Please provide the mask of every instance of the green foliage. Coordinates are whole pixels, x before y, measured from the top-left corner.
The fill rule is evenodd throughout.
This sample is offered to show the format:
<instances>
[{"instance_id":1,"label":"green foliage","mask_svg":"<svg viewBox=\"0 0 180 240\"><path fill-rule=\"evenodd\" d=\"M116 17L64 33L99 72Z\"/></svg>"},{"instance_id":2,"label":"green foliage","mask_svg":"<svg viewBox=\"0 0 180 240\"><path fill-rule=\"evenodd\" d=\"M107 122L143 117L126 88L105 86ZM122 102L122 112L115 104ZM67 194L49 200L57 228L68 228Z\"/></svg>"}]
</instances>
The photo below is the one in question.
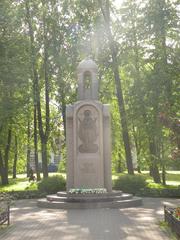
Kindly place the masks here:
<instances>
[{"instance_id":1,"label":"green foliage","mask_svg":"<svg viewBox=\"0 0 180 240\"><path fill-rule=\"evenodd\" d=\"M167 222L163 221L159 221L159 225L162 230L163 231L164 231L169 238L171 240L177 240L177 235L172 231Z\"/></svg>"},{"instance_id":2,"label":"green foliage","mask_svg":"<svg viewBox=\"0 0 180 240\"><path fill-rule=\"evenodd\" d=\"M152 182L154 183L151 183L151 182L147 184L147 188L152 189L177 189L177 186L179 185L165 185Z\"/></svg>"},{"instance_id":3,"label":"green foliage","mask_svg":"<svg viewBox=\"0 0 180 240\"><path fill-rule=\"evenodd\" d=\"M66 171L66 161L64 159L60 161L58 167L58 172L65 173Z\"/></svg>"},{"instance_id":4,"label":"green foliage","mask_svg":"<svg viewBox=\"0 0 180 240\"><path fill-rule=\"evenodd\" d=\"M136 194L147 197L173 197L175 198L180 197L180 189L178 185L180 185L180 176L179 171L171 171L167 173L167 181L168 185L157 184L152 182L152 178L146 173L142 173L142 178L145 178L147 183L146 187L140 190L137 190ZM45 197L47 193L38 191L37 182L33 182L29 183L28 179L23 177L25 176L23 175L18 175L19 178L15 179L10 178L9 185L5 186L0 186L0 193L5 192L11 195L13 198L18 199L38 198ZM119 189L119 177L120 179L124 176L128 176L121 173L122 174L117 174L113 175L114 187L115 189ZM135 178L140 176L141 177L140 175L136 175ZM126 184L126 179L124 184L125 186ZM64 183L64 180L65 176L64 176L63 181ZM63 189L65 189L64 186ZM129 176L132 177L134 176ZM169 185L172 184L174 185Z\"/></svg>"},{"instance_id":5,"label":"green foliage","mask_svg":"<svg viewBox=\"0 0 180 240\"><path fill-rule=\"evenodd\" d=\"M12 136L11 147L6 167L10 166L8 172L12 172L14 153L14 135L18 136L18 153L17 172L23 172L26 168L26 155L24 146L27 145L27 119L30 123L30 146L33 150L33 84L30 58L35 57L35 66L39 77L39 86L43 123L45 122L44 78L44 46L48 55L47 70L50 94L50 138L53 142L56 137L60 138L63 144L65 131L61 131L65 122L65 105L76 101L76 87L77 83L76 70L79 61L89 54L98 63L100 88L99 95L100 101L111 104L112 148L112 164L113 172L120 172L126 169L125 160L125 153L122 138L123 130L121 126L113 75L111 68L112 61L109 48L102 15L97 1L81 0L43 1L30 1L1 0L0 5L0 90L0 150L4 161L1 165L5 166L4 157L7 144L7 135L9 128L12 129ZM113 37L117 45L119 72L121 76L123 93L128 122L128 127L132 144L136 146L137 162L141 169L148 169L152 162L160 168L163 164L167 169L180 169L179 161L171 160L173 150L178 148L171 130L159 123L159 116L160 111L172 119L177 119L179 112L179 73L180 63L179 59L180 51L178 1L150 0L138 1L124 0L120 8L110 2L110 10L113 14L111 22ZM34 42L35 56L30 52L30 42L28 34L27 18L25 8L25 2L29 2L32 27L35 34ZM54 149L48 142L48 151L64 153L61 147ZM60 172L65 171L65 156L59 165ZM46 44L44 44L43 23L45 23ZM150 148L151 141L154 147ZM29 187L28 183L23 186Z\"/></svg>"},{"instance_id":6,"label":"green foliage","mask_svg":"<svg viewBox=\"0 0 180 240\"><path fill-rule=\"evenodd\" d=\"M114 189L118 190L122 190L123 192L128 193L137 194L140 190L145 188L147 184L146 181L145 177L140 175L131 175L125 174L127 175L120 176L118 179L114 180L114 181L113 185Z\"/></svg>"},{"instance_id":7,"label":"green foliage","mask_svg":"<svg viewBox=\"0 0 180 240\"><path fill-rule=\"evenodd\" d=\"M0 169L3 169L4 175L0 170L1 178L3 184L8 184L7 174L8 170L10 173L12 168L15 152L14 145L14 135L18 136L18 141L19 147L18 151L19 155L23 155L25 150L21 148L23 148L26 141L23 136L25 133L25 121L24 119L26 114L25 109L27 105L27 101L29 97L29 81L30 73L29 69L28 48L28 40L26 35L22 34L22 31L19 29L22 23L20 19L23 17L19 15L19 11L18 6L11 1L7 0L7 1L2 0L0 3L0 14L1 16L0 23L1 26L0 31L0 90L1 88L0 95L0 152L1 158L0 165ZM7 138L9 131L11 131L11 135L9 143L8 143L10 149L6 150L7 142Z\"/></svg>"},{"instance_id":8,"label":"green foliage","mask_svg":"<svg viewBox=\"0 0 180 240\"><path fill-rule=\"evenodd\" d=\"M0 202L1 200L1 196L5 196L4 195L8 196L9 201L13 200L26 199L42 198L46 196L46 193L43 193L37 190L23 190L21 191L11 191L0 193Z\"/></svg>"},{"instance_id":9,"label":"green foliage","mask_svg":"<svg viewBox=\"0 0 180 240\"><path fill-rule=\"evenodd\" d=\"M37 190L37 182L31 182L30 185L29 185L24 189L27 190L31 190L29 191L36 190Z\"/></svg>"},{"instance_id":10,"label":"green foliage","mask_svg":"<svg viewBox=\"0 0 180 240\"><path fill-rule=\"evenodd\" d=\"M5 192L1 192L0 195L0 204L1 202L5 202L9 204L10 204L12 200L12 196L10 196L10 194Z\"/></svg>"},{"instance_id":11,"label":"green foliage","mask_svg":"<svg viewBox=\"0 0 180 240\"><path fill-rule=\"evenodd\" d=\"M9 178L9 184L5 186L1 186L0 184L0 192L6 191L8 192L15 191L32 190L37 190L37 183L35 182L31 182L31 184L28 180L28 178L20 177L22 178L17 178L15 179Z\"/></svg>"},{"instance_id":12,"label":"green foliage","mask_svg":"<svg viewBox=\"0 0 180 240\"><path fill-rule=\"evenodd\" d=\"M58 166L58 172L65 173L66 171L66 166L67 158L67 154L66 147L63 145L61 149L61 159Z\"/></svg>"},{"instance_id":13,"label":"green foliage","mask_svg":"<svg viewBox=\"0 0 180 240\"><path fill-rule=\"evenodd\" d=\"M180 176L178 173L178 172L170 172L172 173L167 173L167 182L169 185L168 185L158 184L153 182L152 183L150 179L147 180L149 182L145 188L141 190L140 189L139 195L147 197L162 197L179 198L180 196L180 185L179 187L180 181ZM170 184L172 184L174 185L170 185ZM148 177L147 175L146 177ZM149 181L150 180L150 183Z\"/></svg>"},{"instance_id":14,"label":"green foliage","mask_svg":"<svg viewBox=\"0 0 180 240\"><path fill-rule=\"evenodd\" d=\"M38 190L43 193L52 194L62 190L62 191L65 190L66 184L66 182L63 176L55 175L57 176L53 176L51 177L45 178L41 181L38 184Z\"/></svg>"},{"instance_id":15,"label":"green foliage","mask_svg":"<svg viewBox=\"0 0 180 240\"><path fill-rule=\"evenodd\" d=\"M139 195L141 196L148 197L154 197L171 198L180 198L180 188L171 187L159 188L151 188L148 187L144 188L145 189L139 191Z\"/></svg>"}]
</instances>

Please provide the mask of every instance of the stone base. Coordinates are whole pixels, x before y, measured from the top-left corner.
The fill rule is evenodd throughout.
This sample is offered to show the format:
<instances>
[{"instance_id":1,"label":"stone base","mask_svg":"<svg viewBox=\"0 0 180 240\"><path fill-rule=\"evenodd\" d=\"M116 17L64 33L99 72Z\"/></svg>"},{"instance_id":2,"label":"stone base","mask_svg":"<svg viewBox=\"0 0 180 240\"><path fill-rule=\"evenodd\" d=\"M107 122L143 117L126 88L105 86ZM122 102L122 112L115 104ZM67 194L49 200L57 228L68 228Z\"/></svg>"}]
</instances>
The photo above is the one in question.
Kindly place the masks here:
<instances>
[{"instance_id":1,"label":"stone base","mask_svg":"<svg viewBox=\"0 0 180 240\"><path fill-rule=\"evenodd\" d=\"M141 206L142 204L142 199L137 197L134 197L130 194L125 194L120 191L114 191L110 193L96 194L69 194L65 192L58 192L57 195L49 195L44 199L39 199L37 203L38 207L48 208L61 209L77 209L98 208L125 208Z\"/></svg>"}]
</instances>

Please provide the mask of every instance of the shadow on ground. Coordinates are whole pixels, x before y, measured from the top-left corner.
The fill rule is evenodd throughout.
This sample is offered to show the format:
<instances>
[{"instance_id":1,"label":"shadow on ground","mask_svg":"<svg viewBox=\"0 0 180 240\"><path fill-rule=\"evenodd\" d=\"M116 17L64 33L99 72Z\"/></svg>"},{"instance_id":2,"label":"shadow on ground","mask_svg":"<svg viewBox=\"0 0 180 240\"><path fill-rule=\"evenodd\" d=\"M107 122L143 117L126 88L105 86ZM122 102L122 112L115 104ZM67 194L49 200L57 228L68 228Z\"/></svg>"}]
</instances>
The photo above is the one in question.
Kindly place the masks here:
<instances>
[{"instance_id":1,"label":"shadow on ground","mask_svg":"<svg viewBox=\"0 0 180 240\"><path fill-rule=\"evenodd\" d=\"M179 200L173 199L143 198L143 207L123 209L76 209L66 210L44 209L38 208L36 205L36 200L20 200L16 202L11 211L11 225L7 228L0 229L0 240L28 240L32 239L45 240L109 240L117 240L122 239L129 240L166 240L170 238L159 228L158 222L163 219L163 204L176 205L180 203Z\"/></svg>"}]
</instances>

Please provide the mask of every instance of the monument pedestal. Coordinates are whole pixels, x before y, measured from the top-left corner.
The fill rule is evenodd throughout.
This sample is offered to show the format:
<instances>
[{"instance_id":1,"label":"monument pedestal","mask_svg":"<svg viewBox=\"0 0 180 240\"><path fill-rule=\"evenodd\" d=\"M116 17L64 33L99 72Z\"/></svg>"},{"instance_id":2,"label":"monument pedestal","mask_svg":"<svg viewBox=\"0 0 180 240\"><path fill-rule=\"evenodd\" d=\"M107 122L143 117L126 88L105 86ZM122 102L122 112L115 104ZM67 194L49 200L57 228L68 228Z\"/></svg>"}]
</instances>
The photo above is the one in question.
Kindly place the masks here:
<instances>
[{"instance_id":1,"label":"monument pedestal","mask_svg":"<svg viewBox=\"0 0 180 240\"><path fill-rule=\"evenodd\" d=\"M142 204L142 199L137 197L134 197L130 194L125 194L120 191L112 191L111 193L95 194L70 194L66 192L59 192L55 195L50 195L45 198L47 199L44 199L38 200L38 206L41 207L47 208L64 209L76 209L97 208L125 208L141 206Z\"/></svg>"},{"instance_id":2,"label":"monument pedestal","mask_svg":"<svg viewBox=\"0 0 180 240\"><path fill-rule=\"evenodd\" d=\"M86 100L77 102L73 105L67 106L66 117L67 130L66 131L67 135L66 139L67 143L67 191L68 191L72 188L106 188L108 192L112 192L111 177L111 152L110 119L109 106L101 104L100 101Z\"/></svg>"}]
</instances>

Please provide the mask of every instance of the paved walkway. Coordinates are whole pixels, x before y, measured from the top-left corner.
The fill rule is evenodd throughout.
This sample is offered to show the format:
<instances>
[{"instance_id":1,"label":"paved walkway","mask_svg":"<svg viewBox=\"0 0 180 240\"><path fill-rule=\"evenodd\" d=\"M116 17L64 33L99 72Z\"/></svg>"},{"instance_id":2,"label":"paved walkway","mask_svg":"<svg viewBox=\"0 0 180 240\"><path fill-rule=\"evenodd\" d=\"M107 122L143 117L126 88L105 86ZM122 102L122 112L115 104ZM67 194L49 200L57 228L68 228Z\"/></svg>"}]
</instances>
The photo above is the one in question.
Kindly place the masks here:
<instances>
[{"instance_id":1,"label":"paved walkway","mask_svg":"<svg viewBox=\"0 0 180 240\"><path fill-rule=\"evenodd\" d=\"M158 227L158 222L163 219L163 204L176 204L180 205L180 200L171 199L143 198L143 207L124 209L101 209L69 210L41 209L36 206L36 200L18 200L12 208L11 217L11 227L0 229L0 239L3 240L143 240L167 240L170 238Z\"/></svg>"}]
</instances>

